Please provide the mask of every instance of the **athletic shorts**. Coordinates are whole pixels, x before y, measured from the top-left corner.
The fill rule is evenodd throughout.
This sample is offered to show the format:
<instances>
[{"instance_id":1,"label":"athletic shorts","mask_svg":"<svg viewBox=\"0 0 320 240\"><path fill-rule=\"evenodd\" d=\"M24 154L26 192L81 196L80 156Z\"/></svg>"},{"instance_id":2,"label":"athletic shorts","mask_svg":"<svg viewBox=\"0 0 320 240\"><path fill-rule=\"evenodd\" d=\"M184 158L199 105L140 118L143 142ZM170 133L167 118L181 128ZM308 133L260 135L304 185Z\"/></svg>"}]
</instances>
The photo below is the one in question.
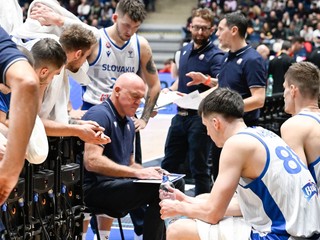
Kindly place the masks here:
<instances>
[{"instance_id":1,"label":"athletic shorts","mask_svg":"<svg viewBox=\"0 0 320 240\"><path fill-rule=\"evenodd\" d=\"M247 223L246 223L242 217L225 217L225 218L221 220L218 224L209 224L205 222L196 219L198 232L201 240L236 240L234 239L241 240L249 240L250 238L251 230L251 226Z\"/></svg>"}]
</instances>

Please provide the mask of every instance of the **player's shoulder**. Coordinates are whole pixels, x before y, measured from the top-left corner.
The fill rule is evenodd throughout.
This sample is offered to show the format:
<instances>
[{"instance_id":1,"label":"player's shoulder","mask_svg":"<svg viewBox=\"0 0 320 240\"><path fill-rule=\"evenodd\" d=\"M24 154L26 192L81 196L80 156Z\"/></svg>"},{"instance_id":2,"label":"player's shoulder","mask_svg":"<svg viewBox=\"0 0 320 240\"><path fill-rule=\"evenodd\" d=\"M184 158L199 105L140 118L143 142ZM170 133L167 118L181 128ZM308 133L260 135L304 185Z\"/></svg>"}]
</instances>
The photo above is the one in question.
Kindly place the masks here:
<instances>
[{"instance_id":1,"label":"player's shoulder","mask_svg":"<svg viewBox=\"0 0 320 240\"><path fill-rule=\"evenodd\" d=\"M293 132L295 133L309 131L309 129L314 127L314 120L311 118L307 116L301 115L298 114L287 119L281 126L281 133L284 134L287 132Z\"/></svg>"},{"instance_id":2,"label":"player's shoulder","mask_svg":"<svg viewBox=\"0 0 320 240\"><path fill-rule=\"evenodd\" d=\"M137 35L137 40L138 40L141 47L148 47L146 46L150 47L150 45L148 41L145 37L142 36L137 34L136 37Z\"/></svg>"},{"instance_id":3,"label":"player's shoulder","mask_svg":"<svg viewBox=\"0 0 320 240\"><path fill-rule=\"evenodd\" d=\"M152 50L150 45L148 41L145 37L137 35L138 43L139 41L140 54L142 59L148 59L149 61L150 55L152 55Z\"/></svg>"},{"instance_id":4,"label":"player's shoulder","mask_svg":"<svg viewBox=\"0 0 320 240\"><path fill-rule=\"evenodd\" d=\"M265 159L266 153L265 147L258 139L251 135L247 134L235 134L226 141L223 148L221 155L225 159L229 159L229 164L233 164L245 166L250 165L255 165L263 159Z\"/></svg>"},{"instance_id":5,"label":"player's shoulder","mask_svg":"<svg viewBox=\"0 0 320 240\"><path fill-rule=\"evenodd\" d=\"M316 118L317 118L315 114L306 112L301 111L303 112L299 112L301 113L295 115L288 119L289 120L292 122L296 122L301 124L301 121L309 121L313 122L315 119ZM320 117L320 115L317 116Z\"/></svg>"},{"instance_id":6,"label":"player's shoulder","mask_svg":"<svg viewBox=\"0 0 320 240\"><path fill-rule=\"evenodd\" d=\"M249 152L255 149L260 143L257 138L256 138L251 134L236 134L231 137L225 142L224 147L229 148L236 152L244 152L248 151ZM245 142L247 144L242 144Z\"/></svg>"}]
</instances>

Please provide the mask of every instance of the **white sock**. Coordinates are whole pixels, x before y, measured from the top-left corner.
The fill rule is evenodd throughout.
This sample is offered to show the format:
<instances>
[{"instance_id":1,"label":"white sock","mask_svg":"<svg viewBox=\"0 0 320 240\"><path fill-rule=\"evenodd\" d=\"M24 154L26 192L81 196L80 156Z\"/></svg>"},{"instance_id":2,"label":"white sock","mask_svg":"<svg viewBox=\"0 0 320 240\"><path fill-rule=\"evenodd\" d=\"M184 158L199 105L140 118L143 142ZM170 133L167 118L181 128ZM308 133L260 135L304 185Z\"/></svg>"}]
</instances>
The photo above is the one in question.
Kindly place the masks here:
<instances>
[{"instance_id":1,"label":"white sock","mask_svg":"<svg viewBox=\"0 0 320 240\"><path fill-rule=\"evenodd\" d=\"M86 240L86 233L82 233L82 240Z\"/></svg>"},{"instance_id":2,"label":"white sock","mask_svg":"<svg viewBox=\"0 0 320 240\"><path fill-rule=\"evenodd\" d=\"M103 240L109 240L110 231L107 231L99 230L100 238Z\"/></svg>"}]
</instances>

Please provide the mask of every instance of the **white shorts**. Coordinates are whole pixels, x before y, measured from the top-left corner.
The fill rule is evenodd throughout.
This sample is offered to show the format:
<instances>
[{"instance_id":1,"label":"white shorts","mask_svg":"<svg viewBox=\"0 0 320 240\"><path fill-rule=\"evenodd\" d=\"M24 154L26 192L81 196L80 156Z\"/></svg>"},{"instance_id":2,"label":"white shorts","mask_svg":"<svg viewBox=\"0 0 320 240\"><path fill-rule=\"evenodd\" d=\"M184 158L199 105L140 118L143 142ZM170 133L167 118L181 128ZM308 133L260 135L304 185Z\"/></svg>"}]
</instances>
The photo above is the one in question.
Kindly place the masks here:
<instances>
[{"instance_id":1,"label":"white shorts","mask_svg":"<svg viewBox=\"0 0 320 240\"><path fill-rule=\"evenodd\" d=\"M198 220L196 220L198 232L199 235L201 240L246 240L250 239L251 230L251 226L247 223L246 223L242 217L225 217L217 224L209 224L205 222Z\"/></svg>"}]
</instances>

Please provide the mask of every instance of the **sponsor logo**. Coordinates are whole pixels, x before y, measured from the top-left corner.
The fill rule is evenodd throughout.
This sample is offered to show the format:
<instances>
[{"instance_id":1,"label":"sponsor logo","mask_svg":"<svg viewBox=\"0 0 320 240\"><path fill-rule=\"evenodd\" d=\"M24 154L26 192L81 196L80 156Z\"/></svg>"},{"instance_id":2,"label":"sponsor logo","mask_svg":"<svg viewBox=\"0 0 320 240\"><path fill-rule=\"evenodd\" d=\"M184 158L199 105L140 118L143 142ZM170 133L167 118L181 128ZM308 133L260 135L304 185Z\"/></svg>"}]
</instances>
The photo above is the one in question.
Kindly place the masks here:
<instances>
[{"instance_id":1,"label":"sponsor logo","mask_svg":"<svg viewBox=\"0 0 320 240\"><path fill-rule=\"evenodd\" d=\"M309 181L302 189L304 196L308 201L315 195L316 195L317 197L318 193L317 187L315 183L311 181Z\"/></svg>"}]
</instances>

